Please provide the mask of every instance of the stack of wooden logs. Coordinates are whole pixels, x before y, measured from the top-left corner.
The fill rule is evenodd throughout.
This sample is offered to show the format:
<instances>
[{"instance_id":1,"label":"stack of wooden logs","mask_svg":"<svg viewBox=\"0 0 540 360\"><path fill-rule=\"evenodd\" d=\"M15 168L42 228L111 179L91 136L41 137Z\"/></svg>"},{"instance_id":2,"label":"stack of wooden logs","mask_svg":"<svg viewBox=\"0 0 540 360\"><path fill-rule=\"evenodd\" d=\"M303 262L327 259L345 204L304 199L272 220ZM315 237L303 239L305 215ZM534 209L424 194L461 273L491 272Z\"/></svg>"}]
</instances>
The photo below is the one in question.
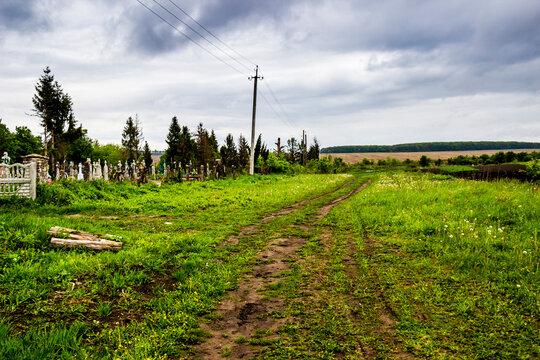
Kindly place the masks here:
<instances>
[{"instance_id":1,"label":"stack of wooden logs","mask_svg":"<svg viewBox=\"0 0 540 360\"><path fill-rule=\"evenodd\" d=\"M115 236L107 234L101 235L55 226L56 227L51 227L47 234L52 236L51 241L51 245L59 247L76 247L83 246L89 249L98 250L121 250L123 243L121 242L103 239L102 237L111 239Z\"/></svg>"}]
</instances>

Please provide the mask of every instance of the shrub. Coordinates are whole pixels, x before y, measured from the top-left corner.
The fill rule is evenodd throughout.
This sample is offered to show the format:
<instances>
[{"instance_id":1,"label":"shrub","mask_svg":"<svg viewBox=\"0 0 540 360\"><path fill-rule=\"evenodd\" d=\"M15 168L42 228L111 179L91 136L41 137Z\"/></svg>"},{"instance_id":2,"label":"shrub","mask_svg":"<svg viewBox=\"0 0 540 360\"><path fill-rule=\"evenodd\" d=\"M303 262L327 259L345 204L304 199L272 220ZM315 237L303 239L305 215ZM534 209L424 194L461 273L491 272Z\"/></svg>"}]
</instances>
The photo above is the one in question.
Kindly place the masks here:
<instances>
[{"instance_id":1,"label":"shrub","mask_svg":"<svg viewBox=\"0 0 540 360\"><path fill-rule=\"evenodd\" d=\"M275 154L271 153L270 153L266 162L268 173L290 173L291 171L291 165L285 158L284 154L281 154L278 158Z\"/></svg>"}]
</instances>

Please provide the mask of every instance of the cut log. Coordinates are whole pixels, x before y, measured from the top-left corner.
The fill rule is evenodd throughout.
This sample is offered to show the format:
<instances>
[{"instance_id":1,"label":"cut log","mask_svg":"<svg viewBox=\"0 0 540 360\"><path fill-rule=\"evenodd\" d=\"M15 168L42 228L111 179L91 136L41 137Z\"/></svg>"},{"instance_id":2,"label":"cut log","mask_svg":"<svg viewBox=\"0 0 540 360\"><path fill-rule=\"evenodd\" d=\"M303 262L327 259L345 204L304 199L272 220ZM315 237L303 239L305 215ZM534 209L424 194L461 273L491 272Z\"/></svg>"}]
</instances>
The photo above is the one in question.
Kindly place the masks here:
<instances>
[{"instance_id":1,"label":"cut log","mask_svg":"<svg viewBox=\"0 0 540 360\"><path fill-rule=\"evenodd\" d=\"M83 246L90 249L97 250L122 250L122 243L120 242L99 239L101 240L94 241L96 240L82 240L66 239L56 238L52 237L51 240L51 245L59 247L66 247L70 248L74 247Z\"/></svg>"},{"instance_id":2,"label":"cut log","mask_svg":"<svg viewBox=\"0 0 540 360\"><path fill-rule=\"evenodd\" d=\"M60 227L54 226L56 227L51 227L47 234L52 236L51 241L51 245L59 247L72 247L83 246L90 249L99 250L118 250L122 249L122 242L113 241L104 239L101 237L112 239L116 238L114 236L109 234L101 235Z\"/></svg>"},{"instance_id":3,"label":"cut log","mask_svg":"<svg viewBox=\"0 0 540 360\"><path fill-rule=\"evenodd\" d=\"M56 236L60 236L75 239L82 239L80 240L93 239L98 240L104 238L114 239L115 237L114 235L106 234L100 235L72 229L55 226L50 228L47 232L48 235Z\"/></svg>"}]
</instances>

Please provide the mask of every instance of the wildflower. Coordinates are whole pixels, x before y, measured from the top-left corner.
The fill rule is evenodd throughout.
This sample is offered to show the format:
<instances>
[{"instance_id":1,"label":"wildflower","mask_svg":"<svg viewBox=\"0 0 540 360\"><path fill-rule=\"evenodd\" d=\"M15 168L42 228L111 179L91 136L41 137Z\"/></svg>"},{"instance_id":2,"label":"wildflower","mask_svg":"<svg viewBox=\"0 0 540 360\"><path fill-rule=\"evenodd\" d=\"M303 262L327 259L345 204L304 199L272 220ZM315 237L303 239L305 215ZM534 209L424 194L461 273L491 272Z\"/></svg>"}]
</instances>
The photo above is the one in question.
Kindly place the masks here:
<instances>
[{"instance_id":1,"label":"wildflower","mask_svg":"<svg viewBox=\"0 0 540 360\"><path fill-rule=\"evenodd\" d=\"M498 230L501 234L503 231L503 229L502 228L498 228Z\"/></svg>"},{"instance_id":2,"label":"wildflower","mask_svg":"<svg viewBox=\"0 0 540 360\"><path fill-rule=\"evenodd\" d=\"M520 288L520 284L517 284L516 287L519 288Z\"/></svg>"},{"instance_id":3,"label":"wildflower","mask_svg":"<svg viewBox=\"0 0 540 360\"><path fill-rule=\"evenodd\" d=\"M448 236L451 238L453 238L453 235L451 234Z\"/></svg>"},{"instance_id":4,"label":"wildflower","mask_svg":"<svg viewBox=\"0 0 540 360\"><path fill-rule=\"evenodd\" d=\"M523 254L527 254L528 252L525 250L523 250Z\"/></svg>"}]
</instances>

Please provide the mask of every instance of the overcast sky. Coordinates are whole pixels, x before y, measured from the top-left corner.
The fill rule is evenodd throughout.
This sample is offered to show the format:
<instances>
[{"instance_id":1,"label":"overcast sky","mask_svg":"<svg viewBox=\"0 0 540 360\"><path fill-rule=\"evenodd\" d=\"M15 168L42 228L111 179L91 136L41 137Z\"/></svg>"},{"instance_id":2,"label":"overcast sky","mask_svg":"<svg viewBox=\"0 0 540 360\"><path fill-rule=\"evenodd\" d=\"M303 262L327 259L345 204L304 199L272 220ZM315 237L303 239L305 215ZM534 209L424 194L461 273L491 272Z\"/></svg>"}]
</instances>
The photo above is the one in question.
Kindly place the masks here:
<instances>
[{"instance_id":1,"label":"overcast sky","mask_svg":"<svg viewBox=\"0 0 540 360\"><path fill-rule=\"evenodd\" d=\"M322 146L354 144L393 144L409 142L495 140L540 141L540 2L535 0L454 0L450 1L404 0L140 0L179 30L174 29L135 0L1 0L0 5L0 118L13 131L15 126L26 125L35 133L41 132L38 118L31 117L34 88L45 67L49 65L55 78L73 99L75 115L92 138L104 143L120 143L122 130L128 117L138 115L145 138L153 149L165 149L165 139L172 116L178 116L180 124L194 130L200 121L209 129L214 129L221 143L227 134L250 136L253 84L248 79L257 63L264 79L260 81L256 129L272 149L277 138L300 137L305 128L310 140L316 135ZM181 12L180 7L219 38L219 42ZM177 17L211 40L212 45L181 23ZM200 44L193 44L177 30L182 31ZM158 3L169 10L174 16L162 9Z\"/></svg>"}]
</instances>

